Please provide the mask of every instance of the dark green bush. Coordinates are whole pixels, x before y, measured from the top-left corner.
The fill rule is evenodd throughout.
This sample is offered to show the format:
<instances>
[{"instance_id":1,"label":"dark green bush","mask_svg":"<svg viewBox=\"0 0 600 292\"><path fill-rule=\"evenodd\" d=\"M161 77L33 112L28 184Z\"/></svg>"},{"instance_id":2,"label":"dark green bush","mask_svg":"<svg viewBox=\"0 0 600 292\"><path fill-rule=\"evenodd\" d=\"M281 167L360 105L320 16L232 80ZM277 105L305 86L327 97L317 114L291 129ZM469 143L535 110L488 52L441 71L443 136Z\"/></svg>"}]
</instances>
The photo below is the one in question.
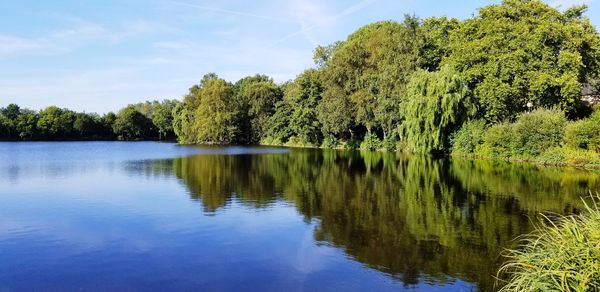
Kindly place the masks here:
<instances>
[{"instance_id":1,"label":"dark green bush","mask_svg":"<svg viewBox=\"0 0 600 292\"><path fill-rule=\"evenodd\" d=\"M571 147L589 150L600 151L600 111L595 111L590 118L585 119L568 123L565 130L564 144Z\"/></svg>"},{"instance_id":2,"label":"dark green bush","mask_svg":"<svg viewBox=\"0 0 600 292\"><path fill-rule=\"evenodd\" d=\"M485 121L481 120L471 120L464 123L460 129L453 135L452 140L452 153L462 155L471 155L475 153L476 148L483 144L486 131L486 125Z\"/></svg>"},{"instance_id":3,"label":"dark green bush","mask_svg":"<svg viewBox=\"0 0 600 292\"><path fill-rule=\"evenodd\" d=\"M388 135L382 140L381 144L382 148L388 151L396 151L397 149L398 140L396 136L397 135Z\"/></svg>"},{"instance_id":4,"label":"dark green bush","mask_svg":"<svg viewBox=\"0 0 600 292\"><path fill-rule=\"evenodd\" d=\"M553 147L559 146L563 139L564 134L567 121L563 111L553 109L538 109L531 112L520 115L512 127L513 133L513 142L512 146L514 155L528 157L534 157L539 155L546 150Z\"/></svg>"}]
</instances>

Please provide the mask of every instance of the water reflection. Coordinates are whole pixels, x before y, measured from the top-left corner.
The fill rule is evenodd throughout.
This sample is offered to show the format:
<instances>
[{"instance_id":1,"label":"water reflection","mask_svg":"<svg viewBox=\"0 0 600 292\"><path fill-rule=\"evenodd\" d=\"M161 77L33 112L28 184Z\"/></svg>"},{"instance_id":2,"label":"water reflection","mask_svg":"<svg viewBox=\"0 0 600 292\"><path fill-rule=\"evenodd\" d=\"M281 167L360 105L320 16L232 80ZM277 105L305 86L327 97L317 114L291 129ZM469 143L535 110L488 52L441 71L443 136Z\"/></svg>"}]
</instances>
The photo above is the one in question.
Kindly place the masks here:
<instances>
[{"instance_id":1,"label":"water reflection","mask_svg":"<svg viewBox=\"0 0 600 292\"><path fill-rule=\"evenodd\" d=\"M318 223L313 235L316 240L342 249L357 260L373 268L384 272L408 285L415 285L422 281L433 283L449 283L456 278L474 283L482 290L493 290L495 272L502 259L499 255L503 249L514 245L513 238L531 230L530 220L541 211L564 213L575 212L582 207L581 197L591 191L600 191L600 178L597 173L571 169L541 168L536 166L487 161L453 160L438 160L384 153L305 150L294 150L287 154L239 155L202 155L146 164L148 174L167 172L171 163L174 174L186 185L193 199L200 201L205 212L211 213L225 207L234 199L251 208L265 208L279 201L291 203L308 222L317 218Z\"/></svg>"}]
</instances>

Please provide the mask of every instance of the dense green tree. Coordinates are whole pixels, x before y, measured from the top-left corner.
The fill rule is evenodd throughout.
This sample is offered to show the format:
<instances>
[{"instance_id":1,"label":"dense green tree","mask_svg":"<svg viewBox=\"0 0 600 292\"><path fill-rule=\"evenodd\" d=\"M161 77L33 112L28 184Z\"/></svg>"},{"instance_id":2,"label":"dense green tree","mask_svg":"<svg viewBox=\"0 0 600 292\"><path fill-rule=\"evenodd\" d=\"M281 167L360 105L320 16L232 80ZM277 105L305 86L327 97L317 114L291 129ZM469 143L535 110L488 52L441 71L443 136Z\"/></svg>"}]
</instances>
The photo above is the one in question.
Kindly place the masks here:
<instances>
[{"instance_id":1,"label":"dense green tree","mask_svg":"<svg viewBox=\"0 0 600 292\"><path fill-rule=\"evenodd\" d=\"M288 141L288 139L294 135L289 125L290 123L290 118L294 110L283 99L275 104L275 110L274 114L270 117L268 122L269 126L267 133L267 141L261 141L262 143L271 144L282 144Z\"/></svg>"},{"instance_id":2,"label":"dense green tree","mask_svg":"<svg viewBox=\"0 0 600 292\"><path fill-rule=\"evenodd\" d=\"M0 114L4 116L10 120L16 120L19 115L21 112L21 110L19 106L15 104L9 104L7 107L3 108L0 109Z\"/></svg>"},{"instance_id":3,"label":"dense green tree","mask_svg":"<svg viewBox=\"0 0 600 292\"><path fill-rule=\"evenodd\" d=\"M196 134L195 143L230 143L234 140L237 129L235 122L237 108L233 98L233 90L231 84L215 75L208 78L204 78L197 96L198 106L195 110L193 128L194 126Z\"/></svg>"},{"instance_id":4,"label":"dense green tree","mask_svg":"<svg viewBox=\"0 0 600 292\"><path fill-rule=\"evenodd\" d=\"M193 114L190 109L190 107L184 103L178 103L174 108L172 112L173 120L173 130L177 137L178 142L184 144L190 144L195 142L193 140L195 135L193 129L192 124L193 120Z\"/></svg>"},{"instance_id":5,"label":"dense green tree","mask_svg":"<svg viewBox=\"0 0 600 292\"><path fill-rule=\"evenodd\" d=\"M351 138L352 130L354 126L354 112L352 109L352 105L350 100L341 87L337 86L331 86L322 94L322 99L317 108L317 114L319 122L320 122L323 134L327 137L338 139L347 139Z\"/></svg>"},{"instance_id":6,"label":"dense green tree","mask_svg":"<svg viewBox=\"0 0 600 292\"><path fill-rule=\"evenodd\" d=\"M350 100L354 112L353 117L358 124L364 126L368 132L377 129L381 129L385 136L393 132L399 120L399 105L405 91L406 84L418 65L418 54L422 42L419 31L420 20L408 15L403 23L387 21L370 24L361 28L349 36L345 42L337 44L332 48L317 50L315 59L322 64L325 91L335 91L325 96L334 97L339 100ZM343 97L340 87L347 97Z\"/></svg>"},{"instance_id":7,"label":"dense green tree","mask_svg":"<svg viewBox=\"0 0 600 292\"><path fill-rule=\"evenodd\" d=\"M135 106L130 105L119 111L113 125L114 133L118 135L121 139L130 140L152 138L155 136L156 131L150 119L137 110Z\"/></svg>"},{"instance_id":8,"label":"dense green tree","mask_svg":"<svg viewBox=\"0 0 600 292\"><path fill-rule=\"evenodd\" d=\"M39 135L37 131L38 115L34 111L26 109L20 111L20 113L17 118L15 126L16 130L19 134L19 138L24 139L30 139L34 138Z\"/></svg>"},{"instance_id":9,"label":"dense green tree","mask_svg":"<svg viewBox=\"0 0 600 292\"><path fill-rule=\"evenodd\" d=\"M10 120L6 117L4 115L0 114L0 139L7 139L12 137L12 124Z\"/></svg>"},{"instance_id":10,"label":"dense green tree","mask_svg":"<svg viewBox=\"0 0 600 292\"><path fill-rule=\"evenodd\" d=\"M562 12L538 0L504 0L502 4L486 6L480 9L478 15L461 23L460 28L451 31L449 45L451 53L442 63L453 65L466 80L482 107L482 115L489 121L500 121L507 118L512 119L519 113L527 110L527 103L543 107L559 106L566 110L572 110L579 102L582 83L598 74L600 65L600 38L587 18L583 16L586 6L573 7Z\"/></svg>"},{"instance_id":11,"label":"dense green tree","mask_svg":"<svg viewBox=\"0 0 600 292\"><path fill-rule=\"evenodd\" d=\"M291 111L289 119L289 129L294 137L298 138L301 144L306 144L319 145L321 141L321 127L317 117L317 107L321 99L321 95L323 90L318 71L314 70L307 70L298 76L293 82L289 83L284 86L284 106L290 107Z\"/></svg>"},{"instance_id":12,"label":"dense green tree","mask_svg":"<svg viewBox=\"0 0 600 292\"><path fill-rule=\"evenodd\" d=\"M249 143L257 143L266 137L269 125L269 119L273 114L275 110L275 104L282 99L283 93L280 87L274 83L272 79L264 75L256 75L243 78L234 84L235 98L237 103L238 123L237 121L239 141Z\"/></svg>"},{"instance_id":13,"label":"dense green tree","mask_svg":"<svg viewBox=\"0 0 600 292\"><path fill-rule=\"evenodd\" d=\"M158 131L159 135L159 140L167 137L171 137L174 135L173 124L173 111L175 107L180 103L176 100L165 100L163 101L154 103L151 118L154 125Z\"/></svg>"},{"instance_id":14,"label":"dense green tree","mask_svg":"<svg viewBox=\"0 0 600 292\"><path fill-rule=\"evenodd\" d=\"M75 113L75 119L73 125L73 130L80 138L97 136L102 133L102 123L101 119L98 115L94 114L82 113Z\"/></svg>"},{"instance_id":15,"label":"dense green tree","mask_svg":"<svg viewBox=\"0 0 600 292\"><path fill-rule=\"evenodd\" d=\"M55 106L50 106L38 112L37 129L41 137L52 139L67 138L73 133L73 124L75 120L75 114L73 111L66 109L62 109Z\"/></svg>"},{"instance_id":16,"label":"dense green tree","mask_svg":"<svg viewBox=\"0 0 600 292\"><path fill-rule=\"evenodd\" d=\"M412 77L408 86L407 99L403 105L403 115L405 119L401 126L403 136L412 150L420 152L443 151L449 148L449 137L461 125L464 120L476 112L476 108L472 100L472 96L465 83L452 68L445 66L436 72L418 71Z\"/></svg>"},{"instance_id":17,"label":"dense green tree","mask_svg":"<svg viewBox=\"0 0 600 292\"><path fill-rule=\"evenodd\" d=\"M445 17L432 17L424 20L419 30L421 41L419 48L419 67L428 71L434 71L439 70L442 59L450 54L449 41L450 43L450 33L461 25L457 19L449 19Z\"/></svg>"}]
</instances>

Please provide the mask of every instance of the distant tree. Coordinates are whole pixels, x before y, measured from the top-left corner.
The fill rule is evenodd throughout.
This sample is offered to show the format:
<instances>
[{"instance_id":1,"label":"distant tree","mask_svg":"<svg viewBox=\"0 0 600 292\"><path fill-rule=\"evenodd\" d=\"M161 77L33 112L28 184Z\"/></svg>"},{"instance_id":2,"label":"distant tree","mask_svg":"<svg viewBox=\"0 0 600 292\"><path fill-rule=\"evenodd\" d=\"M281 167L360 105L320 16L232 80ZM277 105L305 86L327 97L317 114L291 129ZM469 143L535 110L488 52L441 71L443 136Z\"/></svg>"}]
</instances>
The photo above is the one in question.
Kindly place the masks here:
<instances>
[{"instance_id":1,"label":"distant tree","mask_svg":"<svg viewBox=\"0 0 600 292\"><path fill-rule=\"evenodd\" d=\"M10 104L5 108L0 109L0 114L6 117L7 119L12 120L16 120L21 112L21 110L19 106L15 104Z\"/></svg>"},{"instance_id":2,"label":"distant tree","mask_svg":"<svg viewBox=\"0 0 600 292\"><path fill-rule=\"evenodd\" d=\"M232 85L213 74L210 74L203 79L197 98L199 106L195 109L193 126L197 134L195 142L208 143L216 143L221 144L226 143L230 143L234 140L237 129L235 124L236 110L236 105L234 102Z\"/></svg>"},{"instance_id":3,"label":"distant tree","mask_svg":"<svg viewBox=\"0 0 600 292\"><path fill-rule=\"evenodd\" d=\"M75 113L75 120L73 124L73 129L79 138L90 137L95 136L97 137L103 135L103 128L102 121L100 117L94 114L82 113Z\"/></svg>"},{"instance_id":4,"label":"distant tree","mask_svg":"<svg viewBox=\"0 0 600 292\"><path fill-rule=\"evenodd\" d=\"M320 144L322 137L321 126L317 117L317 107L320 102L323 91L322 83L319 76L319 72L315 70L306 70L301 74L291 83L284 86L284 105L291 108L291 114L289 118L289 128L294 136L298 137L301 141L317 145Z\"/></svg>"},{"instance_id":5,"label":"distant tree","mask_svg":"<svg viewBox=\"0 0 600 292\"><path fill-rule=\"evenodd\" d=\"M281 88L274 83L272 79L264 75L256 75L244 78L240 80L234 85L235 96L237 103L238 111L238 131L240 136L242 136L241 142L252 143L258 143L261 139L265 138L269 126L268 122L270 117L274 112L276 103L282 99L283 94Z\"/></svg>"},{"instance_id":6,"label":"distant tree","mask_svg":"<svg viewBox=\"0 0 600 292\"><path fill-rule=\"evenodd\" d=\"M25 109L20 111L20 113L17 118L16 123L16 131L18 132L19 138L24 139L31 139L37 137L37 129L38 115L32 110Z\"/></svg>"},{"instance_id":7,"label":"distant tree","mask_svg":"<svg viewBox=\"0 0 600 292\"><path fill-rule=\"evenodd\" d=\"M50 106L40 111L38 115L39 117L37 123L37 129L42 137L53 139L69 137L73 131L73 125L75 118L75 113L67 109L61 109L55 106Z\"/></svg>"},{"instance_id":8,"label":"distant tree","mask_svg":"<svg viewBox=\"0 0 600 292\"><path fill-rule=\"evenodd\" d=\"M173 130L177 137L178 142L184 144L190 144L195 143L195 136L194 130L192 126L193 120L194 115L189 106L188 106L183 103L178 103L174 108L172 112L173 120Z\"/></svg>"},{"instance_id":9,"label":"distant tree","mask_svg":"<svg viewBox=\"0 0 600 292\"><path fill-rule=\"evenodd\" d=\"M154 103L152 114L151 118L154 125L157 128L160 140L161 139L168 137L172 137L174 135L173 124L173 109L180 103L175 100L165 100L163 101Z\"/></svg>"},{"instance_id":10,"label":"distant tree","mask_svg":"<svg viewBox=\"0 0 600 292\"><path fill-rule=\"evenodd\" d=\"M130 140L152 138L156 132L151 120L138 111L133 105L129 105L120 111L116 116L113 126L114 131L121 139Z\"/></svg>"}]
</instances>

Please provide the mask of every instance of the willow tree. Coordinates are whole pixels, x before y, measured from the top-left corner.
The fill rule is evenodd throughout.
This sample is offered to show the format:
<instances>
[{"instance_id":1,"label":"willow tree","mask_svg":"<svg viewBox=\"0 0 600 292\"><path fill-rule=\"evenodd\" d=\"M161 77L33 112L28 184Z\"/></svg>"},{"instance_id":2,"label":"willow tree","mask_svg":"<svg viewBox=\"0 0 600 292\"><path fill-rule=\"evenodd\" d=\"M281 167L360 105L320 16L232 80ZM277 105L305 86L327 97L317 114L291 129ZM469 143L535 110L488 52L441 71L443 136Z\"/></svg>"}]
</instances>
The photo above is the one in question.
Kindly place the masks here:
<instances>
[{"instance_id":1,"label":"willow tree","mask_svg":"<svg viewBox=\"0 0 600 292\"><path fill-rule=\"evenodd\" d=\"M449 148L449 137L462 123L465 119L476 112L476 106L473 102L472 95L466 84L451 67L445 66L438 71L430 72L419 70L413 75L407 87L407 98L402 107L402 112L405 119L401 125L400 130L412 150L419 152L429 152L442 151Z\"/></svg>"}]
</instances>

